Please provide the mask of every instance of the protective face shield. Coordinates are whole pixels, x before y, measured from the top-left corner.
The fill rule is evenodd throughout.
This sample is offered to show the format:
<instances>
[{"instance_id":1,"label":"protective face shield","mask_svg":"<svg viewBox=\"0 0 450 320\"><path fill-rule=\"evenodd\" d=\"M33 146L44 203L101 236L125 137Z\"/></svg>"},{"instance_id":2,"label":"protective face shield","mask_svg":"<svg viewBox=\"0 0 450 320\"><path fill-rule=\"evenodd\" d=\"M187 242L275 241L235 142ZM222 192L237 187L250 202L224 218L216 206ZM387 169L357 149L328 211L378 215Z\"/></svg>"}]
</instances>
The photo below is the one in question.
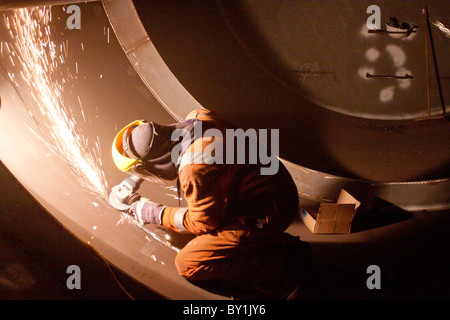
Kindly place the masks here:
<instances>
[{"instance_id":1,"label":"protective face shield","mask_svg":"<svg viewBox=\"0 0 450 320\"><path fill-rule=\"evenodd\" d=\"M136 120L123 128L116 136L113 142L112 149L112 155L115 164L119 170L130 173L148 181L162 185L166 185L165 181L161 179L147 169L144 161L133 153L133 148L130 142L130 135L133 130L140 125L149 123L143 120ZM152 145L155 133L153 123L150 122L149 124L153 131L148 147L149 151Z\"/></svg>"}]
</instances>

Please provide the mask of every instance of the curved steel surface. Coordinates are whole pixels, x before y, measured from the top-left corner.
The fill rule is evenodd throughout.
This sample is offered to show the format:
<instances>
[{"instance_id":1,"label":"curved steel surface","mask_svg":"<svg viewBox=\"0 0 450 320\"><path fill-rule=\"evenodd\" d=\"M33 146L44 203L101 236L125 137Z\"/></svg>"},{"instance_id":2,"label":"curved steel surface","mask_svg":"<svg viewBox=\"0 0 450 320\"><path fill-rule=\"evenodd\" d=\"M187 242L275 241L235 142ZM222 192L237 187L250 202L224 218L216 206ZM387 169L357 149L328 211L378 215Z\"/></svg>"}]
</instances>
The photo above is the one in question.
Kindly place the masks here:
<instances>
[{"instance_id":1,"label":"curved steel surface","mask_svg":"<svg viewBox=\"0 0 450 320\"><path fill-rule=\"evenodd\" d=\"M28 191L63 225L82 241L93 247L105 258L118 268L159 294L170 299L221 299L225 298L196 287L178 275L174 263L176 253L193 237L171 233L160 227L152 226L142 227L125 217L109 205L105 196L82 187L79 174L63 156L60 149L47 139L51 136L48 121L41 115L25 79L19 79L21 68L19 62L8 55L5 43L9 42L9 50L13 48L11 39L2 24L2 69L0 73L0 93L1 97L0 126L2 130L0 138L0 159ZM100 2L79 4L83 13L82 29L71 32L64 28L64 23L59 24L56 17L65 18L63 6L51 7L54 21L51 26L56 37L59 32L66 34L63 41L67 41L72 54L67 56L64 65L76 76L66 78L68 90L63 93L64 108L76 110L79 114L73 118L86 140L98 143L98 155L101 159L100 169L106 173L106 185L108 189L122 180L125 176L114 167L109 150L116 131L132 120L142 118L162 123L172 123L174 119L147 89L128 61L116 39ZM170 205L178 205L175 185L159 186L144 184L141 188L141 192L156 201ZM153 63L154 68L165 68L161 60ZM4 11L7 16L12 11Z\"/></svg>"},{"instance_id":2,"label":"curved steel surface","mask_svg":"<svg viewBox=\"0 0 450 320\"><path fill-rule=\"evenodd\" d=\"M427 117L427 99L430 105L430 114L435 115L443 114L430 47L426 53L425 46L431 41L427 37L423 2L388 1L371 8L368 3L351 0L342 0L325 3L318 1L300 1L284 2L268 0L263 2L253 0L227 1L218 0L218 4L222 14L233 34L246 52L274 79L293 92L304 97L325 108L356 117L390 120L401 120ZM430 21L443 93L444 103L449 107L448 73L449 67L446 57L448 50L448 36L437 27L436 21L446 24L450 9L442 0L426 1L430 14ZM383 32L369 32L367 25L375 15L371 15L378 9L379 30L387 31L390 18L394 17L410 26L411 33L399 34ZM427 98L427 77L431 87ZM388 75L383 78L376 75Z\"/></svg>"},{"instance_id":3,"label":"curved steel surface","mask_svg":"<svg viewBox=\"0 0 450 320\"><path fill-rule=\"evenodd\" d=\"M0 2L0 10L6 10L16 8L20 8L40 6L53 5L60 5L65 4L63 5L72 4L76 4L82 2L79 0L3 0L1 1ZM83 2L90 2L97 1L99 0L86 0Z\"/></svg>"},{"instance_id":4,"label":"curved steel surface","mask_svg":"<svg viewBox=\"0 0 450 320\"><path fill-rule=\"evenodd\" d=\"M21 66L16 56L8 55L3 43L13 41L2 24L2 48L0 80L1 109L0 114L0 159L24 186L49 212L78 238L92 246L114 265L153 290L170 299L220 299L225 298L200 289L177 275L173 261L177 252L192 237L168 232L156 226L138 226L109 206L104 195L86 190L81 184L79 175L48 140L49 132L45 117L39 116L30 85L20 77ZM65 18L64 11L58 6L53 7L55 38L69 43L61 46L61 51L69 45L64 65L74 77L67 80L63 96L65 105L75 113L76 123L87 141L97 141L97 155L100 159L100 169L105 173L107 189L123 180L124 176L113 164L109 151L112 140L117 130L135 119L143 118L164 124L183 119L188 112L202 105L188 87L180 83L158 51L143 25L131 0L104 0L103 4L95 2L79 4L83 13L82 29L68 31L55 17ZM298 187L302 203L306 205L311 202L334 201L342 186L364 201L378 197L406 210L433 210L450 207L448 178L429 181L384 183L361 179L345 178L321 172L284 159L282 152L281 159L291 173ZM175 185L161 186L144 184L140 192L155 201L170 205L178 205ZM289 230L294 234L302 234L302 229L294 226ZM221 114L228 115L219 106L214 106ZM250 106L248 112L255 112ZM271 110L265 110L263 117Z\"/></svg>"},{"instance_id":5,"label":"curved steel surface","mask_svg":"<svg viewBox=\"0 0 450 320\"><path fill-rule=\"evenodd\" d=\"M450 207L450 181L446 174L450 155L447 138L450 126L444 121L435 123L430 126L415 125L410 123L380 122L371 123L319 110L310 110L311 105L302 105L302 109L293 108L286 113L285 108L294 107L288 103L286 107L281 100L266 108L250 105L246 106L234 115L228 110L241 106L241 100L247 99L248 93L234 89L221 96L231 104L225 105L219 101L206 106L245 126L259 126L263 123L282 130L293 118L299 122L294 124L294 132L286 131L281 142L296 153L292 161L282 159L296 181L301 199L306 203L312 201L335 201L342 187L350 188L362 199L371 199L378 197L406 210L437 210ZM157 85L158 79L153 68L143 65L148 56L143 50L150 44L137 42L138 48L142 47L143 52L136 52L136 45L130 45L128 39L144 38L147 33L143 34L145 28L157 38L164 57L172 63L173 70L182 78L189 72L189 79L183 82L192 89L191 93L203 99L206 89L201 87L210 83L223 84L221 74L217 72L209 78L203 74L199 75L194 69L201 69L205 59L200 60L189 57L189 52L196 52L192 47L180 45L179 50L169 50L164 39L173 39L176 35L159 30L151 22L156 15L164 16L155 23L171 25L181 23L173 20L180 16L177 6L135 1L135 5L140 9L140 17L144 22L145 27L139 21L139 28L133 26L132 22L125 23L132 26L126 32L118 26L114 27L120 41L126 52L133 46L133 54L127 54L150 89ZM391 156L387 159L377 159L378 163L374 165L371 156L374 152L383 153L383 142L393 143L386 148L391 155L419 148L427 145L438 152L416 150L412 153L420 153L419 164L407 163L408 168L394 166L387 169L398 155ZM392 180L384 182L369 180L373 171L378 171L388 179L396 179L394 171L403 171L404 175L423 170L427 167L442 167L444 176L440 179L410 181ZM242 65L242 61L252 64L243 58L235 58L232 52L224 51L212 63L209 59L207 64L216 63L223 73L229 65L220 63L228 58L256 79L262 76L255 70ZM187 36L181 43L196 39L211 40L206 49L201 46L203 42L196 40L200 50L209 51L208 47L216 45L217 41L204 35L200 24L191 23L195 26L186 29L195 30L189 36L181 32L177 39ZM305 139L297 144L297 138L304 132L296 126L306 126L308 131L320 132L322 129L328 133L326 146ZM261 89L260 93L289 96L285 92L275 91L276 83L269 89L255 79L251 92ZM341 168L348 168L351 177L330 174L329 167L334 167L333 158L337 159ZM194 1L192 7L180 5L188 16L199 10L203 10L212 15L214 5L199 9ZM323 171L301 165L304 160L297 157L312 157L310 162L325 162ZM172 110L182 118L195 103L189 94L184 110L177 107ZM226 31L217 31L218 26L214 26L219 42L224 41ZM169 97L171 93L170 87L163 87L160 92ZM278 127L266 119L261 120L261 115L276 122L284 123ZM182 60L181 55L187 59L181 63L187 67L178 67L174 62ZM327 156L318 150L329 147L331 154ZM309 151L309 155L299 151L306 144ZM354 143L352 147L343 147L342 140L350 140L343 143ZM283 149L281 156L285 155L290 159L291 153ZM251 116L248 122L241 118L242 114ZM313 117L317 128L311 126L310 122ZM216 88L213 93L221 94L222 90ZM114 14L123 18L121 10ZM200 15L196 15L195 22L202 19ZM131 5L131 1L122 1L123 4ZM370 145L375 138L379 144ZM192 21L189 18L185 20L179 18L184 22ZM222 45L219 50L228 50ZM115 3L115 1L105 1L105 3ZM267 114L267 110L273 110L271 114ZM246 51L238 53L245 56ZM268 1L263 7L270 6ZM241 81L237 75L236 82ZM429 142L434 139L433 146ZM419 145L413 144L420 140ZM197 81L197 86L191 85ZM230 73L236 70L231 68Z\"/></svg>"},{"instance_id":6,"label":"curved steel surface","mask_svg":"<svg viewBox=\"0 0 450 320\"><path fill-rule=\"evenodd\" d=\"M450 207L450 179L442 179L411 182L377 182L345 178L331 175L306 168L281 159L284 164L291 174L299 190L300 203L307 207L321 202L335 202L338 198L341 189L345 189L351 193L363 203L363 206L370 206L373 201L378 198L396 206L404 210L413 212L425 210L429 211L446 209Z\"/></svg>"},{"instance_id":7,"label":"curved steel surface","mask_svg":"<svg viewBox=\"0 0 450 320\"><path fill-rule=\"evenodd\" d=\"M307 168L337 176L368 181L418 181L448 178L450 155L448 144L450 137L450 123L443 120L426 121L369 119L347 115L324 108L312 102L299 92L294 92L271 76L267 69L270 65L261 64L244 46L265 31L265 27L277 28L277 24L266 26L263 22L260 31L252 20L242 22L236 18L230 23L234 30L240 30L246 41L238 41L219 6L226 6L225 17L237 17L243 14L259 17L255 11L235 10L235 6L249 1L218 2L184 1L163 2L152 0L133 0L134 4L143 25L157 50L174 75L189 92L201 105L213 110L241 128L272 128L280 130L280 156L284 159ZM348 52L344 46L338 46L339 50L334 52L336 68L340 67L340 61L348 58ZM257 57L270 55L273 50L283 48L271 48L267 42L261 40ZM378 104L376 109L397 111L409 107L405 99L400 106ZM342 28L349 42L358 42L360 35L349 27ZM307 19L292 24L292 32L296 32L304 23L319 24L321 20ZM409 91L410 98L419 101L424 90ZM316 2L295 1L295 6L318 6ZM308 52L310 45L297 47L291 54ZM347 97L351 98L351 92L343 91L341 104L345 105ZM354 69L341 77L360 77ZM267 11L272 15L280 14L280 20L287 11ZM274 1L265 1L260 8L270 8ZM347 20L355 19L359 21L361 17L348 16ZM366 97L361 102L361 109L366 103ZM327 52L320 52L326 58ZM382 66L390 66L385 61ZM340 1L347 4L352 1ZM275 58L271 62L277 63Z\"/></svg>"},{"instance_id":8,"label":"curved steel surface","mask_svg":"<svg viewBox=\"0 0 450 320\"><path fill-rule=\"evenodd\" d=\"M103 3L106 13L111 24L125 53L133 66L147 87L167 111L175 120L180 121L184 119L191 110L202 108L200 104L190 95L175 77L164 62L148 36L131 1L125 1L105 0Z\"/></svg>"}]
</instances>

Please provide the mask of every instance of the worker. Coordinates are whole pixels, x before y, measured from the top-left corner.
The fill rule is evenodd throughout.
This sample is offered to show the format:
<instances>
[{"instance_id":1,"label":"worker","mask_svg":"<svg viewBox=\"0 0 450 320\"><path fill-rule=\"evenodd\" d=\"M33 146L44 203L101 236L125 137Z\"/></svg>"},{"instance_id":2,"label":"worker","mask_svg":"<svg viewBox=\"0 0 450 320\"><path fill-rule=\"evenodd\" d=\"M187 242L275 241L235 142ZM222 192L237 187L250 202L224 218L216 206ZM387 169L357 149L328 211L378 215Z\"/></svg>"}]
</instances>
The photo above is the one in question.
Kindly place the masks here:
<instances>
[{"instance_id":1,"label":"worker","mask_svg":"<svg viewBox=\"0 0 450 320\"><path fill-rule=\"evenodd\" d=\"M261 175L261 164L238 163L216 163L209 161L193 161L199 151L204 152L215 139L192 133L200 123L203 133L212 128L224 132L235 127L208 109L193 110L183 122L167 125L160 125L153 122L137 121L123 128L117 135L113 145L113 157L119 169L155 182L178 179L178 184L183 193L188 207L170 207L142 198L132 203L128 211L142 224L152 223L162 225L169 230L192 233L196 236L176 255L175 264L179 274L194 284L204 287L221 288L236 297L241 291L247 294L277 299L285 299L296 292L300 275L310 259L310 249L308 244L284 232L298 213L298 194L296 186L286 168L280 163L276 174ZM179 139L173 139L177 130L188 133Z\"/></svg>"}]
</instances>

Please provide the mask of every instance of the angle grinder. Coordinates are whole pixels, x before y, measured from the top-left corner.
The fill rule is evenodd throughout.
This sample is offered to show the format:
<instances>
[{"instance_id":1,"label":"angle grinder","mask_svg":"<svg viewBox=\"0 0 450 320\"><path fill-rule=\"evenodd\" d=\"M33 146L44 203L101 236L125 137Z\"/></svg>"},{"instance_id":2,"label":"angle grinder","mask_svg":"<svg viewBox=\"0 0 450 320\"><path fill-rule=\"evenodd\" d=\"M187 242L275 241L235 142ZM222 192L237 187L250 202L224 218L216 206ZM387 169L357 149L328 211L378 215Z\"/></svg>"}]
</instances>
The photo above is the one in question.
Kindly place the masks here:
<instances>
[{"instance_id":1,"label":"angle grinder","mask_svg":"<svg viewBox=\"0 0 450 320\"><path fill-rule=\"evenodd\" d=\"M125 211L129 209L131 204L136 201L140 199L141 196L136 192L139 188L144 179L137 177L139 176L132 175L125 179L119 184L113 187L112 188L109 197L109 203L115 208L121 211Z\"/></svg>"}]
</instances>

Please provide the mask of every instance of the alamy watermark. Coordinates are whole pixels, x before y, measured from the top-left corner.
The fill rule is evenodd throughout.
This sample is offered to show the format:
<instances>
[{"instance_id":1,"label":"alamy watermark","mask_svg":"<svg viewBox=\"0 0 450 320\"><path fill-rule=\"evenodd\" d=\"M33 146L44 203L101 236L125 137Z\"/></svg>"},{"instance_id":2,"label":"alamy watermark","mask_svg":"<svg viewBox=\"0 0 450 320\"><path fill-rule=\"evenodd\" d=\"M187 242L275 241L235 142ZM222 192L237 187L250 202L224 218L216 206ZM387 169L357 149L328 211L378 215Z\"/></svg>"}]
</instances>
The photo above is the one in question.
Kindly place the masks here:
<instances>
[{"instance_id":1,"label":"alamy watermark","mask_svg":"<svg viewBox=\"0 0 450 320\"><path fill-rule=\"evenodd\" d=\"M269 137L267 129L248 129L245 131L242 129L225 129L225 136L222 131L216 128L212 128L208 129L203 132L201 121L197 121L194 125L193 135L195 140L199 138L210 142L204 149L200 149L201 145L194 144L194 151L182 156L181 161L182 165L187 163L194 164L262 164L260 171L261 175L274 175L278 172L279 166L279 129L270 129L270 149L269 146ZM171 153L172 161L175 163L179 162L180 152L191 144L192 138L190 131L183 129L177 129L172 133L171 140L176 141L182 138L182 141L173 148Z\"/></svg>"},{"instance_id":2,"label":"alamy watermark","mask_svg":"<svg viewBox=\"0 0 450 320\"><path fill-rule=\"evenodd\" d=\"M377 289L381 289L381 270L379 266L377 265L371 265L367 267L366 273L371 275L367 278L366 285L369 290Z\"/></svg>"},{"instance_id":3,"label":"alamy watermark","mask_svg":"<svg viewBox=\"0 0 450 320\"><path fill-rule=\"evenodd\" d=\"M366 23L369 30L377 30L381 28L381 11L379 6L377 5L370 5L369 7L368 5L366 12L367 14L371 14L368 18Z\"/></svg>"},{"instance_id":4,"label":"alamy watermark","mask_svg":"<svg viewBox=\"0 0 450 320\"><path fill-rule=\"evenodd\" d=\"M66 272L68 274L72 274L67 278L66 283L67 288L71 290L76 289L81 289L81 270L79 266L75 265L71 265L67 267Z\"/></svg>"},{"instance_id":5,"label":"alamy watermark","mask_svg":"<svg viewBox=\"0 0 450 320\"><path fill-rule=\"evenodd\" d=\"M66 23L66 27L71 30L74 29L81 29L81 11L79 6L75 5L69 5L66 10L66 13L71 15L67 18Z\"/></svg>"}]
</instances>

